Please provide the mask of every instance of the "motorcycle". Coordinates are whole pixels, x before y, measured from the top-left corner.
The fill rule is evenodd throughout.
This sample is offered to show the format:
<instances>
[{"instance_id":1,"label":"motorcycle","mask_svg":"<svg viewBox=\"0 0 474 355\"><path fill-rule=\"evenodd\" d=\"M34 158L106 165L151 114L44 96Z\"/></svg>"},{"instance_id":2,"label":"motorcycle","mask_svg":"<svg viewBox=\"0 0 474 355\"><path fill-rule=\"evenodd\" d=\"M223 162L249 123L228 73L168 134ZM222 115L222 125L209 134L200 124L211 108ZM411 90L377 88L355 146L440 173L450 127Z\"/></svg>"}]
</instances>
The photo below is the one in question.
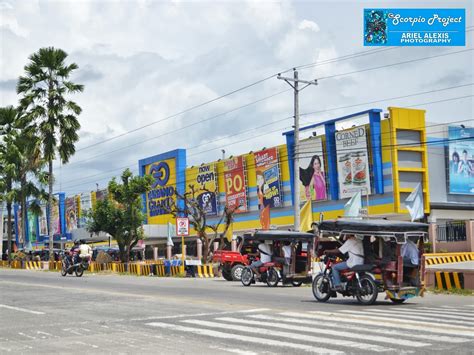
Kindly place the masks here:
<instances>
[{"instance_id":1,"label":"motorcycle","mask_svg":"<svg viewBox=\"0 0 474 355\"><path fill-rule=\"evenodd\" d=\"M77 258L77 262L73 263L74 257L75 256L72 256L68 253L66 253L66 256L63 260L61 271L61 274L64 278L67 274L71 275L75 272L76 277L80 277L83 275L84 271L88 269L90 257L84 257L82 258L78 256Z\"/></svg>"},{"instance_id":2,"label":"motorcycle","mask_svg":"<svg viewBox=\"0 0 474 355\"><path fill-rule=\"evenodd\" d=\"M250 266L245 267L242 271L241 277L241 281L244 286L249 286L257 282L261 282L265 283L270 287L276 287L281 278L279 272L277 268L277 264L273 262L265 263L263 266L259 267L260 277L257 277L255 273Z\"/></svg>"},{"instance_id":3,"label":"motorcycle","mask_svg":"<svg viewBox=\"0 0 474 355\"><path fill-rule=\"evenodd\" d=\"M336 263L336 257L332 256L326 256L321 260L324 264L321 271L314 279L312 285L313 296L320 302L327 302L332 297L337 297L337 291L344 297L356 297L359 303L366 305L374 304L377 298L379 286L373 274L370 273L375 266L370 264L357 265L350 269L344 270L340 272L342 290L336 291L333 286L332 275L332 268Z\"/></svg>"}]
</instances>

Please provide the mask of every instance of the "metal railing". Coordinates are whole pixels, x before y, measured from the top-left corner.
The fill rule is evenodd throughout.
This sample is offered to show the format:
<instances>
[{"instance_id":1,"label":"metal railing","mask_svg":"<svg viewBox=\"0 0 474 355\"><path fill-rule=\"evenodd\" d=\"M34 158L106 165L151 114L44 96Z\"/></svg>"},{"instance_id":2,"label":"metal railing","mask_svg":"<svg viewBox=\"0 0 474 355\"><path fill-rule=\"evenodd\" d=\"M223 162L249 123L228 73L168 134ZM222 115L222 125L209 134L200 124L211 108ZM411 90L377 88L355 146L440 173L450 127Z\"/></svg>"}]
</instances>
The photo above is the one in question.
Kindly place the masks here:
<instances>
[{"instance_id":1,"label":"metal railing","mask_svg":"<svg viewBox=\"0 0 474 355\"><path fill-rule=\"evenodd\" d=\"M448 222L444 225L437 225L437 241L442 242L453 242L466 241L467 236L466 225L465 221L455 221L451 222Z\"/></svg>"}]
</instances>

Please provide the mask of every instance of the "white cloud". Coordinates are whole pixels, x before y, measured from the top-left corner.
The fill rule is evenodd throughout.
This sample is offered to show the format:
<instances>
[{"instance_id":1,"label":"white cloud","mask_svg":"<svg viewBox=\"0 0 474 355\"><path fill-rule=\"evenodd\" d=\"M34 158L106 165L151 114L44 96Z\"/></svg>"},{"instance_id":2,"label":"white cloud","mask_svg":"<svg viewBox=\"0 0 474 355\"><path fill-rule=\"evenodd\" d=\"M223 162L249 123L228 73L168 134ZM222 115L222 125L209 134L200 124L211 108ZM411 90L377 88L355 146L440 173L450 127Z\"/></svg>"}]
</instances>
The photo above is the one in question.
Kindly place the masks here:
<instances>
[{"instance_id":1,"label":"white cloud","mask_svg":"<svg viewBox=\"0 0 474 355\"><path fill-rule=\"evenodd\" d=\"M28 56L43 46L55 46L66 50L80 68L74 79L85 84L85 92L73 97L82 107L79 149L99 141L151 123L244 85L295 66L363 51L360 18L353 14L362 13L364 3L244 1L222 1L210 2L180 1L168 2L139 0L123 2L85 1L68 2L10 1L0 3L2 16L7 16L1 28L0 105L16 104L17 98L11 84L22 72ZM69 193L95 188L95 179L103 186L112 173L106 172L129 164L136 168L138 159L181 147L196 147L188 151L188 163L193 164L220 158L220 149L224 146L228 154L237 154L285 142L280 133L292 124L293 105L293 94L288 92L251 106L208 120L209 118L289 88L282 80L273 79L200 108L90 149L80 151L71 159L71 165L62 167L58 183ZM472 81L472 69L468 69L472 54L456 56L320 81L319 86L306 88L300 95L300 113L328 109L450 85L453 80ZM388 52L315 66L300 71L300 78L313 79L427 55L427 50L418 48L398 48ZM373 107L386 108L387 102L304 116L302 121L306 123L323 120ZM447 119L453 103L427 107L431 121ZM472 117L472 99L455 104L456 117ZM398 101L394 104L414 104L441 98L442 94ZM200 123L174 133L166 133L197 122ZM78 178L89 184L67 183ZM131 148L104 155L132 144ZM248 139L272 131L276 132L254 139ZM472 42L472 34L467 34L469 48ZM104 172L96 178L86 177Z\"/></svg>"}]
</instances>

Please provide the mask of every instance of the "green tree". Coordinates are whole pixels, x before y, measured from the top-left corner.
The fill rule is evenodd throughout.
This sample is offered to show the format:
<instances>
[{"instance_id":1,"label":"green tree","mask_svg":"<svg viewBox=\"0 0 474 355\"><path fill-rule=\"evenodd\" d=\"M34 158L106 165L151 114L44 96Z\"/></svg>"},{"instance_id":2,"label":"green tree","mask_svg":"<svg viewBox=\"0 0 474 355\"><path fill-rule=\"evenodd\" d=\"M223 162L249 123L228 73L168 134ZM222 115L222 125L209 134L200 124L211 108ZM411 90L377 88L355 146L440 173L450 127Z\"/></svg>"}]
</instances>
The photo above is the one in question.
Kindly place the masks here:
<instances>
[{"instance_id":1,"label":"green tree","mask_svg":"<svg viewBox=\"0 0 474 355\"><path fill-rule=\"evenodd\" d=\"M181 216L187 216L192 227L196 232L197 236L201 241L203 245L203 262L207 263L211 261L211 246L214 241L220 238L220 248L223 249L225 238L233 221L235 210L239 207L231 208L225 206L222 216L214 223L210 223L207 218L207 205L202 205L197 198L197 192L194 185L189 185L188 191L183 194L181 194L176 191L175 192L178 201L184 201L184 208L179 206L174 200L168 210L174 217ZM222 225L223 233L218 233ZM209 191L204 188L204 190Z\"/></svg>"},{"instance_id":2,"label":"green tree","mask_svg":"<svg viewBox=\"0 0 474 355\"><path fill-rule=\"evenodd\" d=\"M96 205L89 214L90 221L88 226L88 230L93 233L106 232L117 242L120 252L120 257L123 262L128 262L130 258L130 251L144 236L142 225L144 218L142 211L142 195L150 190L153 180L149 175L144 177L134 176L128 168L121 175L122 183L118 183L114 177L108 184L108 190L111 197L101 201L97 201Z\"/></svg>"},{"instance_id":3,"label":"green tree","mask_svg":"<svg viewBox=\"0 0 474 355\"><path fill-rule=\"evenodd\" d=\"M15 128L18 114L16 109L12 106L0 108L0 183L1 199L0 203L6 203L7 213L7 222L8 260L11 261L12 232L12 209L15 198L15 193L13 189L15 180L15 170L17 158L17 150L15 144L15 137L19 134ZM3 215L2 217L2 225L3 223Z\"/></svg>"},{"instance_id":4,"label":"green tree","mask_svg":"<svg viewBox=\"0 0 474 355\"><path fill-rule=\"evenodd\" d=\"M71 74L79 67L74 63L66 64L67 55L65 51L51 47L41 49L29 57L30 62L24 67L25 75L20 77L17 86L17 93L21 95L20 106L25 113L25 121L27 129L34 131L40 138L42 142L42 155L48 166L48 204L51 208L53 201L53 161L58 155L63 164L66 164L75 152L75 143L79 140L78 132L80 125L78 118L82 110L75 102L66 98L71 94L82 92L84 88L83 85L73 83L70 79ZM50 258L53 258L53 232L50 227L49 234ZM48 215L48 224L52 226L51 214Z\"/></svg>"}]
</instances>

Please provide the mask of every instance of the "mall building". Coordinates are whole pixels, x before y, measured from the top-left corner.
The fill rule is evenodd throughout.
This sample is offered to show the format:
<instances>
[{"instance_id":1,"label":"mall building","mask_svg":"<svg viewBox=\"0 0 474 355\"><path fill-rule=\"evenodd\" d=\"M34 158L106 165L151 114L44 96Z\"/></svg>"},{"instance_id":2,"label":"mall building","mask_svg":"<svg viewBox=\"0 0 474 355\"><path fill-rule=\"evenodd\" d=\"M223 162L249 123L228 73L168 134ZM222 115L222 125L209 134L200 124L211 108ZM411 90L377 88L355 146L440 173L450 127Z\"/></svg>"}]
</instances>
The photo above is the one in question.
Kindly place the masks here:
<instances>
[{"instance_id":1,"label":"mall building","mask_svg":"<svg viewBox=\"0 0 474 355\"><path fill-rule=\"evenodd\" d=\"M313 220L337 218L344 215L344 206L355 193L362 192L363 214L397 220L410 220L404 201L420 183L423 193L425 220L431 223L431 239L438 250L474 250L474 128L436 123L426 124L424 110L390 107L386 110L372 109L310 125L301 128L299 145L300 199L301 206L310 200ZM257 147L252 151L223 160L207 162L197 166L187 165L185 148L151 155L139 161L139 175L152 175L154 179L153 187L143 198L143 210L146 215L145 226L147 256L155 255L165 256L169 234L174 244L173 253L181 253L180 238L175 236L175 218L169 212L169 206L184 207L184 202L176 198L176 194L192 196L204 210L209 225L218 223L226 206L236 208L232 230L234 236L257 229L293 229L293 201L295 141L293 132L282 132L285 143L274 147ZM60 196L58 206L53 206L55 235L58 240L71 240L86 237L104 241L104 237L91 236L85 230L84 212L91 208L98 199L108 198L105 190L77 196ZM28 216L29 229L26 241L16 241L20 244L31 242L33 229L36 243L41 245L47 234L47 227L40 217ZM196 255L201 248L193 230L186 241L188 255Z\"/></svg>"}]
</instances>

